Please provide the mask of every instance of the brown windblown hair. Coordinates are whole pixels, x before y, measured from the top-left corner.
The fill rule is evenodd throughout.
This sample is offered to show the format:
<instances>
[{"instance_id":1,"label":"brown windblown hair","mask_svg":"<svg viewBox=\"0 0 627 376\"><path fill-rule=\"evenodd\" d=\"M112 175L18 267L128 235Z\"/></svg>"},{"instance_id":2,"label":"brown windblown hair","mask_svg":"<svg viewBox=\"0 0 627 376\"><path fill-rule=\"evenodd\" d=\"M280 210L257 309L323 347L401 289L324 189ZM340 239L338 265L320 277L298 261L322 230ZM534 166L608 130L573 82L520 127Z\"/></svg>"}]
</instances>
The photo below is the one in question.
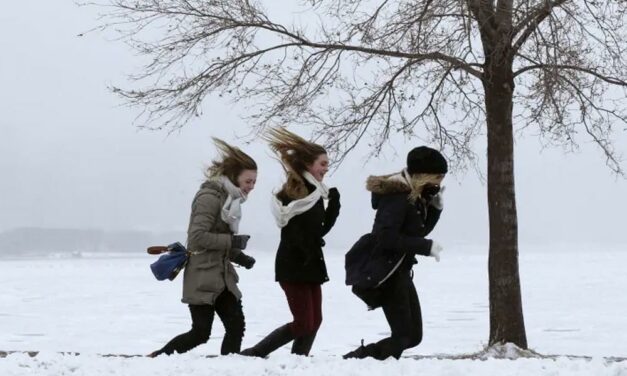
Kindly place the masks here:
<instances>
[{"instance_id":1,"label":"brown windblown hair","mask_svg":"<svg viewBox=\"0 0 627 376\"><path fill-rule=\"evenodd\" d=\"M210 178L222 175L226 176L231 182L237 186L237 179L243 170L257 170L257 164L251 157L236 147L230 145L218 138L212 137L214 143L220 155L220 159L212 161L212 165L207 168L205 175Z\"/></svg>"},{"instance_id":2,"label":"brown windblown hair","mask_svg":"<svg viewBox=\"0 0 627 376\"><path fill-rule=\"evenodd\" d=\"M269 129L264 138L269 144L271 149L278 155L286 172L286 181L276 196L280 199L285 199L294 200L302 198L309 194L302 176L308 165L310 165L322 154L327 154L326 150L320 145L310 142L284 128L277 127Z\"/></svg>"}]
</instances>

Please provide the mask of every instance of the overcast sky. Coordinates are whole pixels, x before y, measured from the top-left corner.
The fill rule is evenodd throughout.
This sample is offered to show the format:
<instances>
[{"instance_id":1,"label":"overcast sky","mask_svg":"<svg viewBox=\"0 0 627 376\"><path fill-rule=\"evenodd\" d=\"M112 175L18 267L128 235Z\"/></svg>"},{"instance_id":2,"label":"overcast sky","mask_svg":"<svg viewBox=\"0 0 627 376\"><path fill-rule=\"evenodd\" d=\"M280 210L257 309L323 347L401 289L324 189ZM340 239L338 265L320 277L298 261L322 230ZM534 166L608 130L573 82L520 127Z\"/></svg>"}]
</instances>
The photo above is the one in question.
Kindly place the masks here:
<instances>
[{"instance_id":1,"label":"overcast sky","mask_svg":"<svg viewBox=\"0 0 627 376\"><path fill-rule=\"evenodd\" d=\"M215 98L206 100L205 115L178 133L171 134L138 130L131 124L138 111L120 106L121 102L106 89L108 84L125 84L125 75L140 65L122 43L110 42L102 35L75 36L97 24L93 9L79 8L67 1L6 1L0 14L0 211L0 231L26 226L164 231L186 230L191 200L203 178L203 167L215 156L210 137L214 135L239 145L238 135L246 133L246 123L238 117L238 108ZM627 243L627 232L624 216L627 211L627 182L614 176L605 166L601 153L592 144L584 144L578 153L564 155L560 149L541 150L538 140L530 134L516 143L516 187L521 243L618 242ZM403 167L406 152L420 143L400 142L381 159L364 162L364 150L358 150L326 181L329 186L337 186L342 194L342 211L336 226L327 240L338 247L350 244L370 228L373 215L364 182L368 175L390 173ZM486 242L488 229L486 188L472 171L463 175L446 177L445 213L433 236L444 244ZM270 193L281 184L281 169L263 143L241 146L256 159L260 167L257 187L244 207L243 232L277 234L269 209ZM616 143L627 151L627 139ZM478 145L480 157L486 153Z\"/></svg>"}]
</instances>

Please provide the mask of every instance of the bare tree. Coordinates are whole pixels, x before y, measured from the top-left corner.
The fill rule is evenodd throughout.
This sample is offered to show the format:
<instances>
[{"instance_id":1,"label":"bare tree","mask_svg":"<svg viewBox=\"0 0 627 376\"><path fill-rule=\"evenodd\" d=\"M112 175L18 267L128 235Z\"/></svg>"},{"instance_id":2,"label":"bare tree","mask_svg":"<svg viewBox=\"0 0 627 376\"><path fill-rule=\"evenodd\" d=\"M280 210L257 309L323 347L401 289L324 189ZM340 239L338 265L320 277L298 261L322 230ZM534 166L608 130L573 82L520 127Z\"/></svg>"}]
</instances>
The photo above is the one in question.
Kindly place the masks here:
<instances>
[{"instance_id":1,"label":"bare tree","mask_svg":"<svg viewBox=\"0 0 627 376\"><path fill-rule=\"evenodd\" d=\"M132 89L113 88L132 105L141 107L145 127L176 129L200 114L203 100L210 94L224 95L245 104L255 131L271 125L309 124L317 138L341 160L360 142L368 142L376 156L394 132L437 144L459 168L473 161L472 143L477 135L487 134L487 181L489 208L490 345L510 342L527 349L521 297L518 261L517 217L514 184L514 119L518 130L534 128L545 142L575 148L587 135L604 153L608 167L622 175L620 158L610 140L627 122L626 88L627 66L627 2L618 0L378 0L313 0L302 2L298 21L290 25L275 22L260 2L249 0L110 0L105 6L102 29L114 30L147 60Z\"/></svg>"}]
</instances>

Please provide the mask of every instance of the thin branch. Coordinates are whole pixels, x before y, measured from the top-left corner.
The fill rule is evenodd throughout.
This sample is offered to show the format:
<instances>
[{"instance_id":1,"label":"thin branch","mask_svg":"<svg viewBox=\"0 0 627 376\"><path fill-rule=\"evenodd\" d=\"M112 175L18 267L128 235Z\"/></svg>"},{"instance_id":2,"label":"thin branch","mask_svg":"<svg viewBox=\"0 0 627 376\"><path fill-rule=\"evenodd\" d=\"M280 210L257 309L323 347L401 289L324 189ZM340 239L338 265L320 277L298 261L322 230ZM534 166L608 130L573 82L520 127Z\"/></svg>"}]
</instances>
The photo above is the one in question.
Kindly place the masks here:
<instances>
[{"instance_id":1,"label":"thin branch","mask_svg":"<svg viewBox=\"0 0 627 376\"><path fill-rule=\"evenodd\" d=\"M553 1L545 0L545 4L536 8L536 9L530 12L529 15L519 22L512 30L512 38L522 32L522 33L514 43L512 50L512 54L516 53L526 41L533 32L537 30L538 26L549 16L554 8L562 5L571 0L557 0Z\"/></svg>"},{"instance_id":2,"label":"thin branch","mask_svg":"<svg viewBox=\"0 0 627 376\"><path fill-rule=\"evenodd\" d=\"M514 72L514 77L522 74L528 71L539 69L548 70L558 70L562 69L567 70L573 70L592 75L606 82L614 85L623 86L627 87L627 81L617 78L604 75L592 69L578 66L562 64L535 64L533 65L526 66Z\"/></svg>"}]
</instances>

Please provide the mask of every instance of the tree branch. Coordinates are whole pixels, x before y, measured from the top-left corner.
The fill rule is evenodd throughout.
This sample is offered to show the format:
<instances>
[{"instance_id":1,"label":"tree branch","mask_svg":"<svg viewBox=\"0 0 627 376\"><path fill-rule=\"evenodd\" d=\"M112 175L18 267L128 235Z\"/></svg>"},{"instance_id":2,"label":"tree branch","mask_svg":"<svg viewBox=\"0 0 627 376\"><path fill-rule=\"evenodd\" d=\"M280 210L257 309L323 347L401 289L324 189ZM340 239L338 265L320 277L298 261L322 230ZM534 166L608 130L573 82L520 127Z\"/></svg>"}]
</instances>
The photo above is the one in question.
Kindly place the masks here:
<instances>
[{"instance_id":1,"label":"tree branch","mask_svg":"<svg viewBox=\"0 0 627 376\"><path fill-rule=\"evenodd\" d=\"M514 72L514 77L515 77L528 71L539 69L550 70L548 69L558 70L562 69L567 70L573 70L592 75L604 81L614 85L624 86L627 87L627 81L618 78L606 76L592 69L573 65L559 64L536 64L524 67Z\"/></svg>"},{"instance_id":2,"label":"tree branch","mask_svg":"<svg viewBox=\"0 0 627 376\"><path fill-rule=\"evenodd\" d=\"M255 27L286 36L298 41L300 46L322 49L333 50L340 50L357 52L372 55L410 59L417 61L425 61L425 60L446 62L452 65L457 69L461 69L474 76L480 79L483 77L483 73L475 68L470 64L458 58L439 52L421 53L407 53L400 51L385 50L368 47L359 46L336 43L331 43L313 42L303 37L293 33L283 28L278 28L270 27L264 23L243 23L236 26L239 27Z\"/></svg>"},{"instance_id":3,"label":"tree branch","mask_svg":"<svg viewBox=\"0 0 627 376\"><path fill-rule=\"evenodd\" d=\"M537 28L551 13L554 8L558 7L571 0L553 0L555 1L545 0L545 4L534 9L512 29L512 39L522 32L519 38L513 44L512 54L516 53L526 41L529 37Z\"/></svg>"}]
</instances>

